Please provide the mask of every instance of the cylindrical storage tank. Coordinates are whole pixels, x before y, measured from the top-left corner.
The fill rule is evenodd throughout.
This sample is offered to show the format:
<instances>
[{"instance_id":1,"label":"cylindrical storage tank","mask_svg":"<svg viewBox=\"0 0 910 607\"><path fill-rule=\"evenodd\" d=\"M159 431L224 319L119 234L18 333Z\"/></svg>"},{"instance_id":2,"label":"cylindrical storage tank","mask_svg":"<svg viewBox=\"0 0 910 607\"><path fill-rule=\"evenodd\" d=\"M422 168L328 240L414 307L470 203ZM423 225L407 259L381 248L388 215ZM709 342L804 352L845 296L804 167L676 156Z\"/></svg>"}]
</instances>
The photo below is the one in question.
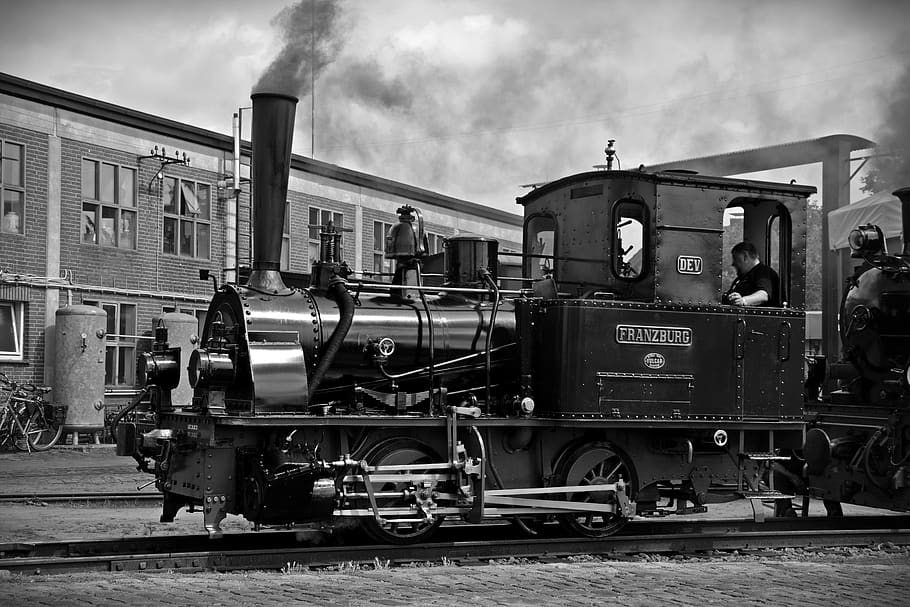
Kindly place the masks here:
<instances>
[{"instance_id":1,"label":"cylindrical storage tank","mask_svg":"<svg viewBox=\"0 0 910 607\"><path fill-rule=\"evenodd\" d=\"M163 314L160 318L155 318L152 325L153 331L160 324L168 330L168 343L170 348L180 348L180 383L171 393L171 401L174 407L190 406L193 395L193 389L189 382L188 375L186 371L192 351L197 347L199 341L197 317L182 313L173 312Z\"/></svg>"},{"instance_id":2,"label":"cylindrical storage tank","mask_svg":"<svg viewBox=\"0 0 910 607\"><path fill-rule=\"evenodd\" d=\"M445 240L445 276L446 286L469 288L482 286L482 281L478 274L478 270L483 268L489 271L495 282L498 276L498 240L479 236L470 236L464 235L449 238Z\"/></svg>"},{"instance_id":3,"label":"cylindrical storage tank","mask_svg":"<svg viewBox=\"0 0 910 607\"><path fill-rule=\"evenodd\" d=\"M56 403L68 406L64 431L81 432L100 432L104 426L104 396L107 314L101 308L83 305L71 305L56 310L56 347L53 397Z\"/></svg>"}]
</instances>

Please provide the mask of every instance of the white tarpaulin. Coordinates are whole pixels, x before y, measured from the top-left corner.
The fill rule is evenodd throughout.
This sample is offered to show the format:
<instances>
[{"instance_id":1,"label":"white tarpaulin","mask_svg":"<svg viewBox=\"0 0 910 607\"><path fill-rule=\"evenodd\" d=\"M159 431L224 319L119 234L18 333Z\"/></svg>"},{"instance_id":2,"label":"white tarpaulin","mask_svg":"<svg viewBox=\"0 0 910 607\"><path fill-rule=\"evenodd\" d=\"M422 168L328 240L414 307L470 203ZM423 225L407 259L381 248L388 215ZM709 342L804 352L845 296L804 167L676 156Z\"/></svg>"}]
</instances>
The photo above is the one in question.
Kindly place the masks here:
<instances>
[{"instance_id":1,"label":"white tarpaulin","mask_svg":"<svg viewBox=\"0 0 910 607\"><path fill-rule=\"evenodd\" d=\"M848 234L857 227L864 224L874 224L881 228L886 239L900 238L902 233L901 212L901 204L898 198L887 192L880 192L861 201L835 210L828 214L829 246L831 250L841 249L848 247Z\"/></svg>"}]
</instances>

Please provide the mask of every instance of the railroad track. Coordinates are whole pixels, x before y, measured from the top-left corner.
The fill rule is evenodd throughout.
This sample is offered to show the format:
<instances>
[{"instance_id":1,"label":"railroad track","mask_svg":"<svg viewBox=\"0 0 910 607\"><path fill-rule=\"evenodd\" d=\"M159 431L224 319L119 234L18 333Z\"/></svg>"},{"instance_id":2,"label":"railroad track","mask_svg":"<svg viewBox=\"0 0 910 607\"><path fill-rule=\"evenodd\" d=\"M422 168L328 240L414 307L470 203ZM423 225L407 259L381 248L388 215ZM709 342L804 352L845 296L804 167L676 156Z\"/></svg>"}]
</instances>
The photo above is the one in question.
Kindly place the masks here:
<instances>
[{"instance_id":1,"label":"railroad track","mask_svg":"<svg viewBox=\"0 0 910 607\"><path fill-rule=\"evenodd\" d=\"M103 492L81 493L59 493L5 494L0 494L0 503L31 503L36 502L55 503L78 502L102 503L111 502L160 502L163 496L157 492Z\"/></svg>"},{"instance_id":2,"label":"railroad track","mask_svg":"<svg viewBox=\"0 0 910 607\"><path fill-rule=\"evenodd\" d=\"M550 528L538 537L517 539L513 526L503 524L474 527L442 527L438 541L416 546L313 544L296 531L227 534L216 541L202 535L8 544L0 545L0 570L29 574L114 571L142 571L173 570L186 572L207 570L280 569L290 565L298 567L329 567L344 563L454 562L462 564L507 558L558 559L574 555L689 554L717 551L846 546L864 547L884 543L910 546L910 516L860 516L837 519L776 519L760 524L744 520L718 520L693 522L635 521L615 536L599 539L562 537Z\"/></svg>"}]
</instances>

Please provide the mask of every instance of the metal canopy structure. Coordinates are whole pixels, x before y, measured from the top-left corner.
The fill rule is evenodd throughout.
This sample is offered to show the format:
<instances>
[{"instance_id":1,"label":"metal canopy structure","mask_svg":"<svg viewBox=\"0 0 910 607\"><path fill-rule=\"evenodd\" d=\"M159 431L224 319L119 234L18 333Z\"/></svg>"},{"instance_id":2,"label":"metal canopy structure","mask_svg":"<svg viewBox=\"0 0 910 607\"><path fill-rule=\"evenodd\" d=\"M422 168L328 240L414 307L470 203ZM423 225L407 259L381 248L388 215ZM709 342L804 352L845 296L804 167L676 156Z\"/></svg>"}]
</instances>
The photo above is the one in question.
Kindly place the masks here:
<instances>
[{"instance_id":1,"label":"metal canopy structure","mask_svg":"<svg viewBox=\"0 0 910 607\"><path fill-rule=\"evenodd\" d=\"M823 214L826 218L829 213L850 203L850 154L854 151L875 148L875 142L858 136L843 134L836 134L820 138L722 154L662 163L646 167L649 172L676 169L691 170L718 176L737 175L822 162L822 182L821 186ZM849 257L842 260L838 254L823 246L822 308L823 326L822 352L831 360L840 354L840 339L836 320L840 303L839 299L845 276L851 271ZM828 225L826 220L822 227L822 243L829 242Z\"/></svg>"}]
</instances>

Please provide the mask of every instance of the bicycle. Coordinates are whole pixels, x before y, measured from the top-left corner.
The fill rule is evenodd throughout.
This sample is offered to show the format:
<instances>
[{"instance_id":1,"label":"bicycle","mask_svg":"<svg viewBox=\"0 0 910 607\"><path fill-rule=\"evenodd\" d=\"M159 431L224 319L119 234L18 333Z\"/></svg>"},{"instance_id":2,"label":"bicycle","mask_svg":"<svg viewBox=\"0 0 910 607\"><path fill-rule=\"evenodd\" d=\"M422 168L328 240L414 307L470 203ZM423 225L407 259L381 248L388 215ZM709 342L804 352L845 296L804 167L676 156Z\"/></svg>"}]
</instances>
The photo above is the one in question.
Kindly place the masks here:
<instances>
[{"instance_id":1,"label":"bicycle","mask_svg":"<svg viewBox=\"0 0 910 607\"><path fill-rule=\"evenodd\" d=\"M63 435L63 417L64 409L47 401L44 397L51 389L47 387L41 387L30 383L20 384L11 380L0 371L0 447L12 446L23 451L44 451L55 445Z\"/></svg>"}]
</instances>

